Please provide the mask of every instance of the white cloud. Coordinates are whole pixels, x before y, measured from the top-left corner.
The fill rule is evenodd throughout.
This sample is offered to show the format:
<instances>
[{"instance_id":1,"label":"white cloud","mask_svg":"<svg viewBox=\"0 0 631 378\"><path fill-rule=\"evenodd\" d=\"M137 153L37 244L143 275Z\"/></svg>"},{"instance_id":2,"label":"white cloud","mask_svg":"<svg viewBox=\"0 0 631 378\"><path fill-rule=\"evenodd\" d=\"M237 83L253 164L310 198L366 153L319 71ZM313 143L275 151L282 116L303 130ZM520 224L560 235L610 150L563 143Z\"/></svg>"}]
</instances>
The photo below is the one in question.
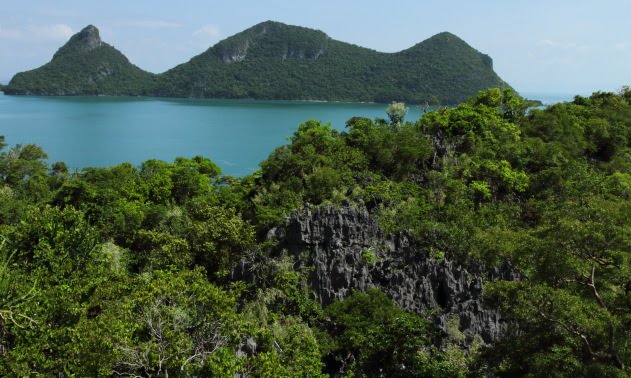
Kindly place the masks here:
<instances>
[{"instance_id":1,"label":"white cloud","mask_svg":"<svg viewBox=\"0 0 631 378\"><path fill-rule=\"evenodd\" d=\"M540 51L548 51L550 52L555 51L559 53L568 54L579 54L583 55L592 53L592 52L596 51L596 47L584 44L580 45L574 42L559 42L554 40L548 39L538 41L535 45L538 47Z\"/></svg>"},{"instance_id":2,"label":"white cloud","mask_svg":"<svg viewBox=\"0 0 631 378\"><path fill-rule=\"evenodd\" d=\"M21 28L2 28L0 25L0 38L2 39L17 40L35 42L44 42L48 41L63 42L67 40L72 36L73 32L71 27L65 24L53 24L51 25L31 25Z\"/></svg>"},{"instance_id":3,"label":"white cloud","mask_svg":"<svg viewBox=\"0 0 631 378\"><path fill-rule=\"evenodd\" d=\"M37 40L62 41L62 42L68 40L73 34L72 28L65 24L55 24L53 25L31 26L30 25L27 29L31 37Z\"/></svg>"},{"instance_id":4,"label":"white cloud","mask_svg":"<svg viewBox=\"0 0 631 378\"><path fill-rule=\"evenodd\" d=\"M182 24L176 22L161 20L144 19L146 20L135 20L125 23L129 26L141 28L154 29L169 29L182 27Z\"/></svg>"},{"instance_id":5,"label":"white cloud","mask_svg":"<svg viewBox=\"0 0 631 378\"><path fill-rule=\"evenodd\" d=\"M553 41L549 39L545 39L536 43L537 47L538 46L557 47L560 46L560 43Z\"/></svg>"},{"instance_id":6,"label":"white cloud","mask_svg":"<svg viewBox=\"0 0 631 378\"><path fill-rule=\"evenodd\" d=\"M193 34L194 37L207 40L213 40L218 38L222 36L220 29L215 25L211 24L208 24L195 31Z\"/></svg>"},{"instance_id":7,"label":"white cloud","mask_svg":"<svg viewBox=\"0 0 631 378\"><path fill-rule=\"evenodd\" d=\"M629 48L629 44L625 42L619 42L614 45L614 49L618 51L625 51Z\"/></svg>"},{"instance_id":8,"label":"white cloud","mask_svg":"<svg viewBox=\"0 0 631 378\"><path fill-rule=\"evenodd\" d=\"M9 39L14 40L22 38L23 36L21 31L17 29L11 29L3 28L1 24L0 27L0 39Z\"/></svg>"},{"instance_id":9,"label":"white cloud","mask_svg":"<svg viewBox=\"0 0 631 378\"><path fill-rule=\"evenodd\" d=\"M594 47L587 45L581 45L577 47L576 46L576 51L581 54L585 54L589 53L595 49Z\"/></svg>"}]
</instances>

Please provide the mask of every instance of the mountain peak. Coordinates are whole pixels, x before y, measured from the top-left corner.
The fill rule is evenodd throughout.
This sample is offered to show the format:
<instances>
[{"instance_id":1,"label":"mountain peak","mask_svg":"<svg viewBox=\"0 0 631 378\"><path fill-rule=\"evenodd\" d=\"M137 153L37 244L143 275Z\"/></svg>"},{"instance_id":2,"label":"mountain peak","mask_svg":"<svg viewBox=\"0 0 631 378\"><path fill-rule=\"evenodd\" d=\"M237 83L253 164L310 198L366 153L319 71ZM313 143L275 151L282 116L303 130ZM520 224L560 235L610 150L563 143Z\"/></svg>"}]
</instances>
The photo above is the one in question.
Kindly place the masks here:
<instances>
[{"instance_id":1,"label":"mountain peak","mask_svg":"<svg viewBox=\"0 0 631 378\"><path fill-rule=\"evenodd\" d=\"M325 53L329 38L323 31L297 26L289 25L279 22L269 20L260 23L220 42L212 48L224 63L233 63L240 62L246 59L264 58L273 58L281 60L294 59L303 59L314 60Z\"/></svg>"},{"instance_id":2,"label":"mountain peak","mask_svg":"<svg viewBox=\"0 0 631 378\"><path fill-rule=\"evenodd\" d=\"M98 28L92 25L88 25L78 33L73 36L67 44L72 44L77 48L84 50L91 50L101 46L103 42L102 42Z\"/></svg>"},{"instance_id":3,"label":"mountain peak","mask_svg":"<svg viewBox=\"0 0 631 378\"><path fill-rule=\"evenodd\" d=\"M438 46L452 46L470 47L465 41L456 35L452 33L446 31L444 32L438 33L423 41L412 47L421 46L431 45Z\"/></svg>"},{"instance_id":4,"label":"mountain peak","mask_svg":"<svg viewBox=\"0 0 631 378\"><path fill-rule=\"evenodd\" d=\"M463 56L463 54L475 55L486 56L473 48L466 42L455 34L446 31L434 35L427 39L417 44L406 50L403 50L402 53L410 54L423 54L426 58L428 54L445 53L458 51L457 55ZM488 58L489 62L484 62L491 65L490 58Z\"/></svg>"},{"instance_id":5,"label":"mountain peak","mask_svg":"<svg viewBox=\"0 0 631 378\"><path fill-rule=\"evenodd\" d=\"M460 38L456 35L447 31L445 31L436 34L429 38L430 40L433 39L438 39L451 40L449 39L461 40L461 38Z\"/></svg>"},{"instance_id":6,"label":"mountain peak","mask_svg":"<svg viewBox=\"0 0 631 378\"><path fill-rule=\"evenodd\" d=\"M252 27L252 29L258 30L260 34L265 34L269 32L271 30L278 29L286 27L289 27L289 25L280 22L269 20L262 22Z\"/></svg>"},{"instance_id":7,"label":"mountain peak","mask_svg":"<svg viewBox=\"0 0 631 378\"><path fill-rule=\"evenodd\" d=\"M74 34L66 44L58 50L53 59L70 52L75 52L90 51L103 45L98 28L92 25L88 25L78 33Z\"/></svg>"},{"instance_id":8,"label":"mountain peak","mask_svg":"<svg viewBox=\"0 0 631 378\"><path fill-rule=\"evenodd\" d=\"M112 46L102 41L97 28L92 25L88 25L69 39L54 55L51 61L37 69L16 74L8 85L8 92L16 94L55 95L99 95L103 94L120 95L138 95L148 93L153 83L153 75L135 66L119 51Z\"/></svg>"}]
</instances>

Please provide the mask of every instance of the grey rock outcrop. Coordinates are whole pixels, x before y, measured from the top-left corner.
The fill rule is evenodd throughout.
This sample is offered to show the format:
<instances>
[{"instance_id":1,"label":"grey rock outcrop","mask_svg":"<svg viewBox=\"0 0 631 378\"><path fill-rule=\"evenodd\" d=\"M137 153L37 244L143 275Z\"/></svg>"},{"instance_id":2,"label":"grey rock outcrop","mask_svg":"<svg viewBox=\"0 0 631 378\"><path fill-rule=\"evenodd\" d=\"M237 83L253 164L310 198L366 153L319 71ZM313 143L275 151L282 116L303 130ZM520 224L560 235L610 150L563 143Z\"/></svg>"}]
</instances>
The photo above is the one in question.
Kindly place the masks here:
<instances>
[{"instance_id":1,"label":"grey rock outcrop","mask_svg":"<svg viewBox=\"0 0 631 378\"><path fill-rule=\"evenodd\" d=\"M88 25L78 33L72 36L70 40L62 47L57 51L53 57L53 60L63 55L84 51L91 51L103 45L99 31L94 25Z\"/></svg>"},{"instance_id":2,"label":"grey rock outcrop","mask_svg":"<svg viewBox=\"0 0 631 378\"><path fill-rule=\"evenodd\" d=\"M91 50L98 47L102 45L102 40L101 40L99 31L94 25L89 25L82 30L78 35L77 46L86 50Z\"/></svg>"},{"instance_id":3,"label":"grey rock outcrop","mask_svg":"<svg viewBox=\"0 0 631 378\"><path fill-rule=\"evenodd\" d=\"M457 320L459 329L466 336L465 343L470 344L476 338L488 343L498 340L506 330L507 324L497 312L486 307L482 295L484 280L516 280L519 276L508 266L487 270L477 266L465 267L447 258L437 259L421 252L417 241L406 233L399 232L387 237L366 209L359 209L349 206L339 207L325 206L316 208L306 208L293 213L289 218L285 226L271 231L269 236L279 239L281 248L296 260L298 269L304 269L308 276L309 285L322 305L346 298L353 290L379 289L384 292L399 306L407 310L432 316L443 330L447 330L451 319Z\"/></svg>"}]
</instances>

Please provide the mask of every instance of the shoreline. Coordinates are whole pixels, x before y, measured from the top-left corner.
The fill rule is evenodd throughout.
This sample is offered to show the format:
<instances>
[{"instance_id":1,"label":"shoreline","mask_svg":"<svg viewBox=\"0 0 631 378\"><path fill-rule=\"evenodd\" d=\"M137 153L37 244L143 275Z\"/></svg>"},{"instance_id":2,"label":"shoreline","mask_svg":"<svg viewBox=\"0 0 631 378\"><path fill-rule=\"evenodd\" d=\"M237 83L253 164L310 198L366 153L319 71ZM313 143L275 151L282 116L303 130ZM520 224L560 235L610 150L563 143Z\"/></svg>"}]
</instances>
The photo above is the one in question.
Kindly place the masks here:
<instances>
[{"instance_id":1,"label":"shoreline","mask_svg":"<svg viewBox=\"0 0 631 378\"><path fill-rule=\"evenodd\" d=\"M68 95L34 94L8 94L1 90L0 93L7 96L46 98L75 98L79 99L84 98L108 98L123 99L160 100L173 100L226 101L249 101L272 102L285 102L308 103L345 104L350 104L354 105L358 104L375 105L388 105L392 102L383 103L367 101L337 100L300 99L278 99L256 98L231 98L209 97L178 97L162 96L132 95L117 95L105 94L83 95Z\"/></svg>"}]
</instances>

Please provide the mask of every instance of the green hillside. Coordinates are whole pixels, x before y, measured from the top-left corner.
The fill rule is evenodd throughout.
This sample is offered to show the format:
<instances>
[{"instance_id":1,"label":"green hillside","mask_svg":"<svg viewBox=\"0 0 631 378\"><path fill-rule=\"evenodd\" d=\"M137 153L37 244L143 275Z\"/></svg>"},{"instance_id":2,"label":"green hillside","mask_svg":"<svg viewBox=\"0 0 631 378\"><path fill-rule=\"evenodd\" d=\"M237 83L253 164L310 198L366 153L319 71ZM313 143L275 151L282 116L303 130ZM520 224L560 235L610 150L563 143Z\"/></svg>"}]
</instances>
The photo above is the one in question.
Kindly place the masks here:
<instances>
[{"instance_id":1,"label":"green hillside","mask_svg":"<svg viewBox=\"0 0 631 378\"><path fill-rule=\"evenodd\" d=\"M161 75L152 75L134 66L118 51L100 40L97 29L91 25L75 36L56 53L52 61L41 68L16 75L8 86L8 94L81 95L107 94L112 95L148 95L176 97L229 98L386 102L397 101L454 104L491 87L503 88L509 86L493 71L491 58L477 51L452 33L441 33L406 50L396 53L384 53L334 40L321 31L268 21L254 26L220 42L203 53Z\"/></svg>"},{"instance_id":2,"label":"green hillside","mask_svg":"<svg viewBox=\"0 0 631 378\"><path fill-rule=\"evenodd\" d=\"M458 103L484 89L508 86L493 71L490 57L480 53L453 34L441 33L409 49L393 54L383 53L331 39L320 31L267 21L223 41L187 62L165 73L160 79L160 95L183 97L214 97L323 100L389 102L394 100L412 102L438 101L442 103Z\"/></svg>"},{"instance_id":3,"label":"green hillside","mask_svg":"<svg viewBox=\"0 0 631 378\"><path fill-rule=\"evenodd\" d=\"M98 29L91 24L75 35L62 47L55 54L51 62L37 69L16 74L5 89L6 94L39 95L145 95L150 94L149 89L153 83L155 75L142 70L129 62L127 58L115 48L101 41Z\"/></svg>"}]
</instances>

